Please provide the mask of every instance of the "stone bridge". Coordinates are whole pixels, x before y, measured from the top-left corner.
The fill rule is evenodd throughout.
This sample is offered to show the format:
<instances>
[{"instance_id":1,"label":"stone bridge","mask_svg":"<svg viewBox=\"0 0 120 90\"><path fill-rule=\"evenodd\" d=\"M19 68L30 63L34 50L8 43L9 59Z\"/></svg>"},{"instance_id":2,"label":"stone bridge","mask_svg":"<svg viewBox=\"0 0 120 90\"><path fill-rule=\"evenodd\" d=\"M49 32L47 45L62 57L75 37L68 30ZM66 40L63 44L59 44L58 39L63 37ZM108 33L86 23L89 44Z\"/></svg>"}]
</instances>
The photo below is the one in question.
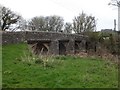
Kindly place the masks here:
<instances>
[{"instance_id":1,"label":"stone bridge","mask_svg":"<svg viewBox=\"0 0 120 90\"><path fill-rule=\"evenodd\" d=\"M30 48L32 48L32 51L36 54L49 54L60 55L73 54L78 53L82 51L86 51L87 47L87 43L88 37L86 36L75 34L67 34L61 33L45 32L31 32L25 31L27 32L2 32L2 43L3 45L8 44L24 42L27 42Z\"/></svg>"}]
</instances>

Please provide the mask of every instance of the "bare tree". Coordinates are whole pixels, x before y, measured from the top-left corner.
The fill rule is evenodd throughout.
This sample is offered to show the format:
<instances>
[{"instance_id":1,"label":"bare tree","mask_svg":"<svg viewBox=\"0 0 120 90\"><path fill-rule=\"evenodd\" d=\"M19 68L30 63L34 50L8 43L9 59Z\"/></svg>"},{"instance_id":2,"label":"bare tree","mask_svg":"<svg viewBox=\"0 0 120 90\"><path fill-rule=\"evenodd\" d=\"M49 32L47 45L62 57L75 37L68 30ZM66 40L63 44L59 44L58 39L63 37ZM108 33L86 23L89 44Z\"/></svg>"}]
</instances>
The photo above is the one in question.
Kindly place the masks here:
<instances>
[{"instance_id":1,"label":"bare tree","mask_svg":"<svg viewBox=\"0 0 120 90\"><path fill-rule=\"evenodd\" d=\"M28 22L23 18L21 18L18 23L19 27L19 29L21 29L22 31L26 31L24 30L28 29Z\"/></svg>"},{"instance_id":2,"label":"bare tree","mask_svg":"<svg viewBox=\"0 0 120 90\"><path fill-rule=\"evenodd\" d=\"M1 16L0 23L1 21L0 26L3 32L4 31L7 29L15 29L17 27L13 26L14 27L10 28L13 24L15 24L20 20L21 16L16 14L9 9L5 7L1 6L1 14L0 18Z\"/></svg>"},{"instance_id":3,"label":"bare tree","mask_svg":"<svg viewBox=\"0 0 120 90\"><path fill-rule=\"evenodd\" d=\"M120 0L111 0L111 2L107 5L111 5L120 7Z\"/></svg>"},{"instance_id":4,"label":"bare tree","mask_svg":"<svg viewBox=\"0 0 120 90\"><path fill-rule=\"evenodd\" d=\"M62 21L64 21L62 17L54 15L55 16L49 16L47 17L48 27L48 31L59 32L61 31L64 24L64 22Z\"/></svg>"},{"instance_id":5,"label":"bare tree","mask_svg":"<svg viewBox=\"0 0 120 90\"><path fill-rule=\"evenodd\" d=\"M44 31L48 31L59 32L62 28L64 23L63 22L63 18L59 16L49 16L45 17L41 16L39 17L35 17L32 19L31 20L29 23L29 27L33 28L31 29L34 30Z\"/></svg>"},{"instance_id":6,"label":"bare tree","mask_svg":"<svg viewBox=\"0 0 120 90\"><path fill-rule=\"evenodd\" d=\"M64 26L64 32L67 33L72 33L72 28L73 30L72 24L67 22Z\"/></svg>"},{"instance_id":7,"label":"bare tree","mask_svg":"<svg viewBox=\"0 0 120 90\"><path fill-rule=\"evenodd\" d=\"M96 26L96 22L95 17L91 16L87 16L86 14L82 12L83 13L78 15L80 16L78 16L73 19L73 31L74 29L75 33L79 33L89 31L94 31Z\"/></svg>"},{"instance_id":8,"label":"bare tree","mask_svg":"<svg viewBox=\"0 0 120 90\"><path fill-rule=\"evenodd\" d=\"M45 17L41 16L40 17L36 17L32 18L30 22L29 23L29 28L33 29L31 30L44 31L45 29Z\"/></svg>"}]
</instances>

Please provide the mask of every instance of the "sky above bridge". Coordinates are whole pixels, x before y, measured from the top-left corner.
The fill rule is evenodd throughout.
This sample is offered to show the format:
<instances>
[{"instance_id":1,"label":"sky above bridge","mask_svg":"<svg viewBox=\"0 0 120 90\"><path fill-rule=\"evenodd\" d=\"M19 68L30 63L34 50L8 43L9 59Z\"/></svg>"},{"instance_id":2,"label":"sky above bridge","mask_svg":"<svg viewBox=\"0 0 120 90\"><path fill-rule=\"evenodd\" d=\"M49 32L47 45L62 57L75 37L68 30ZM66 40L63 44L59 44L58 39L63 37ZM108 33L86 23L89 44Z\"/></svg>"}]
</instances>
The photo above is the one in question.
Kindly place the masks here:
<instances>
[{"instance_id":1,"label":"sky above bridge","mask_svg":"<svg viewBox=\"0 0 120 90\"><path fill-rule=\"evenodd\" d=\"M38 16L45 16L54 15L58 15L64 18L65 22L72 22L72 21L76 15L77 17L82 11L88 15L90 15L95 16L95 17L97 21L97 29L98 31L102 29L114 29L114 19L117 19L118 17L118 12L117 7L107 5L112 0L0 0L0 4L3 5L20 14L26 19L28 20L33 17Z\"/></svg>"}]
</instances>

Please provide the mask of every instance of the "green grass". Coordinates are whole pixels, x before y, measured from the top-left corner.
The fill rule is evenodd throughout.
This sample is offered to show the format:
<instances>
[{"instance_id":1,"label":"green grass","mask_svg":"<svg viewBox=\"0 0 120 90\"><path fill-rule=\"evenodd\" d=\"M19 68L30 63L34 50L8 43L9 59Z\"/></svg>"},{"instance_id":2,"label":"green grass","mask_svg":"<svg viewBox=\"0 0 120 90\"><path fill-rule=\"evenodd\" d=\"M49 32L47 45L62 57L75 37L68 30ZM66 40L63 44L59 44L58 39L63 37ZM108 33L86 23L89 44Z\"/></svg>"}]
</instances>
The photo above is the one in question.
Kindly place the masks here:
<instances>
[{"instance_id":1,"label":"green grass","mask_svg":"<svg viewBox=\"0 0 120 90\"><path fill-rule=\"evenodd\" d=\"M27 45L25 44L15 44L13 45L9 45L3 46L2 53L2 66L3 80L2 84L4 88L117 88L118 86L118 72L117 65L111 62L99 59L91 58L83 58L72 56L59 56L53 58L57 61L62 61L62 63L58 64L58 63L52 67L43 68L42 64L28 63L21 61L21 56L24 56L23 52L29 53L27 50Z\"/></svg>"},{"instance_id":2,"label":"green grass","mask_svg":"<svg viewBox=\"0 0 120 90\"><path fill-rule=\"evenodd\" d=\"M0 44L0 89L2 86L2 46Z\"/></svg>"}]
</instances>

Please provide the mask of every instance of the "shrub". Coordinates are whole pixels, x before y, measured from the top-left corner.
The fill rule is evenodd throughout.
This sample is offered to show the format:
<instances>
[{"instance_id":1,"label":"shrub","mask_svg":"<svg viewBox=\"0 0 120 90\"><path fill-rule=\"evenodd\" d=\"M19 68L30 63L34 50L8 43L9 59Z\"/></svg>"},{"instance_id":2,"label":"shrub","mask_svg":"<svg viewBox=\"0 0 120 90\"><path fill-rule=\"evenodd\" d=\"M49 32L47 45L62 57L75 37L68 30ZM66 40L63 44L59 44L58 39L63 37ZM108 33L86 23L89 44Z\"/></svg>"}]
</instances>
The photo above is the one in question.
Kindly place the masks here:
<instances>
[{"instance_id":1,"label":"shrub","mask_svg":"<svg viewBox=\"0 0 120 90\"><path fill-rule=\"evenodd\" d=\"M42 65L44 68L47 68L47 67L54 67L63 63L62 63L65 58L65 57L62 58L62 57L57 57L60 58L59 60L55 60L56 58L54 57L54 55L49 55L48 53L47 55L42 55L42 50L41 50L41 53L39 55L35 55L34 53L31 53L31 52L27 53L24 52L24 55L21 57L21 61L28 63L28 64L39 64ZM62 60L61 60L62 59Z\"/></svg>"}]
</instances>

